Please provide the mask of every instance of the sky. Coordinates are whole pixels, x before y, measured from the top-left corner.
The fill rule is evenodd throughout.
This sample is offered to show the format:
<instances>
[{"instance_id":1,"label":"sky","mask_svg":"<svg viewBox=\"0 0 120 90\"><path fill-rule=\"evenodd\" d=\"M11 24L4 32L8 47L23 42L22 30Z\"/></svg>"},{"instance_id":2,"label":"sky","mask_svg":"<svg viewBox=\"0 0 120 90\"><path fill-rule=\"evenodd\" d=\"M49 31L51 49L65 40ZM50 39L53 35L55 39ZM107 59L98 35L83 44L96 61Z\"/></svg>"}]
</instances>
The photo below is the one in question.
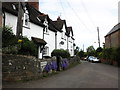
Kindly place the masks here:
<instances>
[{"instance_id":1,"label":"sky","mask_svg":"<svg viewBox=\"0 0 120 90\"><path fill-rule=\"evenodd\" d=\"M98 36L97 27L99 27L100 42L101 46L102 47L105 40L104 36L118 23L118 4L119 0L40 0L39 3L39 8L41 12L49 15L49 16L52 20L56 20L58 16L62 17L60 18L66 20L67 26L72 26L75 40L76 47L77 46L81 48L79 49L86 50L86 48L92 45L93 45L95 49L99 46L98 41Z\"/></svg>"}]
</instances>

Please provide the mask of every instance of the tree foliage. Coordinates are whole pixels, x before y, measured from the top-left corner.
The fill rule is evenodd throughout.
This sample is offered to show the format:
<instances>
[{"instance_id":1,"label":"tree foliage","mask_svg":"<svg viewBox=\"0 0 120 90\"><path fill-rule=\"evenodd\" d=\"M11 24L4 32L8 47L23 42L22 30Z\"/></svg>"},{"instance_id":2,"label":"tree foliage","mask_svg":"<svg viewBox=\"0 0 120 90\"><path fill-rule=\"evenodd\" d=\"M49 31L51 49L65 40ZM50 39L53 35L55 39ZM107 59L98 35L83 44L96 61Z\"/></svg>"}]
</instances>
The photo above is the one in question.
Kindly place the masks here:
<instances>
[{"instance_id":1,"label":"tree foliage","mask_svg":"<svg viewBox=\"0 0 120 90\"><path fill-rule=\"evenodd\" d=\"M87 52L88 56L94 56L95 54L95 50L93 46L89 46L87 49Z\"/></svg>"}]
</instances>

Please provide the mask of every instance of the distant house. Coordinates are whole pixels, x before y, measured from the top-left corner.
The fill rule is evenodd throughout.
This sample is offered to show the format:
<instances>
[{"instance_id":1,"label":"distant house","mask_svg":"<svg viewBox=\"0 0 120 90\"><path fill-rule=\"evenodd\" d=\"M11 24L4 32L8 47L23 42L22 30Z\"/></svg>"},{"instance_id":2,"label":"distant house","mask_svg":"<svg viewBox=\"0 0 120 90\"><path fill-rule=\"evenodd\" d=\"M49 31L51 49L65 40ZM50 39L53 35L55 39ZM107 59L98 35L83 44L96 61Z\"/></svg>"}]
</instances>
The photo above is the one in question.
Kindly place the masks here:
<instances>
[{"instance_id":1,"label":"distant house","mask_svg":"<svg viewBox=\"0 0 120 90\"><path fill-rule=\"evenodd\" d=\"M119 23L113 27L111 31L109 31L107 35L105 37L105 48L118 47L120 47L120 23Z\"/></svg>"}]
</instances>

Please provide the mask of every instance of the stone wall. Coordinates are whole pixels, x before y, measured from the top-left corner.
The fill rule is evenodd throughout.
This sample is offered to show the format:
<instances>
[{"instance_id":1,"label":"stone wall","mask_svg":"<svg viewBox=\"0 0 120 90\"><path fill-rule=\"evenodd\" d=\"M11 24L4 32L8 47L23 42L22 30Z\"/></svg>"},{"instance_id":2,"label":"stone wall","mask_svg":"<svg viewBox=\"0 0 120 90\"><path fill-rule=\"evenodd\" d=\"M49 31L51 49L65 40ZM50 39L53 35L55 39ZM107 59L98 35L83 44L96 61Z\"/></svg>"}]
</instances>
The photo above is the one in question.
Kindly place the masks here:
<instances>
[{"instance_id":1,"label":"stone wall","mask_svg":"<svg viewBox=\"0 0 120 90\"><path fill-rule=\"evenodd\" d=\"M41 70L40 65L41 67L40 62L40 60L38 60L34 57L30 56L17 55L13 55L3 54L2 57L2 75L3 73L2 77L4 81L14 81L28 79L32 77L36 77L40 76Z\"/></svg>"}]
</instances>

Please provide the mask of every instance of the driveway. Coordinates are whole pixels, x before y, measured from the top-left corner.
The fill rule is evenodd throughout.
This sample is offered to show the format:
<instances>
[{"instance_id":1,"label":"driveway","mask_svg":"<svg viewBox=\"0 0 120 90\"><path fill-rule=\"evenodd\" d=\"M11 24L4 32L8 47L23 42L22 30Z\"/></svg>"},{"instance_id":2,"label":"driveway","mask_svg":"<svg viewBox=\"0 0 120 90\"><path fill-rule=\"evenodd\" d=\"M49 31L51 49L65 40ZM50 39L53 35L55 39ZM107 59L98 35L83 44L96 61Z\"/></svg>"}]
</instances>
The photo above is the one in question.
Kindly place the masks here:
<instances>
[{"instance_id":1,"label":"driveway","mask_svg":"<svg viewBox=\"0 0 120 90\"><path fill-rule=\"evenodd\" d=\"M82 61L82 63L73 68L70 69L65 71L61 72L60 73L47 78L33 81L31 81L23 83L7 84L3 84L3 88L118 88L118 68L114 66L104 64L100 63L93 63L85 61Z\"/></svg>"}]
</instances>

